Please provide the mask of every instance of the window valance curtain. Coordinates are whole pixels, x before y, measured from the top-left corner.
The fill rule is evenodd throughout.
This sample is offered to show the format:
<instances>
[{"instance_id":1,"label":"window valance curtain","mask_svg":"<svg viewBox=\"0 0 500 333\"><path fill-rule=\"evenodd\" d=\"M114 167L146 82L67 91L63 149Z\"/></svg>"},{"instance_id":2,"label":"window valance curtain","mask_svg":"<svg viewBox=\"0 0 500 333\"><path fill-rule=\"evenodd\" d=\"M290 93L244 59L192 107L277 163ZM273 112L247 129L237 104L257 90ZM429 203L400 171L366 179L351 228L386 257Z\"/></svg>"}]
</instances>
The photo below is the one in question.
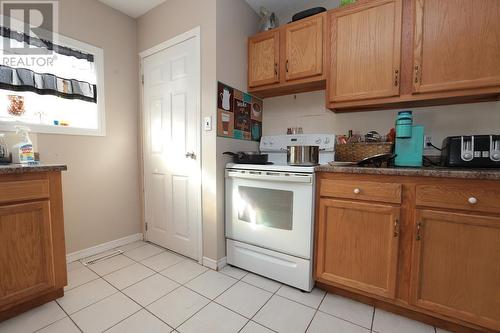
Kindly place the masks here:
<instances>
[{"instance_id":1,"label":"window valance curtain","mask_svg":"<svg viewBox=\"0 0 500 333\"><path fill-rule=\"evenodd\" d=\"M94 56L90 54L84 52L60 45L54 44L50 41L45 40L30 36L26 34L20 32L14 31L8 28L2 26L0 29L0 35L5 38L8 38L12 40L16 40L18 42L27 44L35 47L44 48L65 56L70 56L74 57L78 59L84 59L90 62L94 62Z\"/></svg>"},{"instance_id":2,"label":"window valance curtain","mask_svg":"<svg viewBox=\"0 0 500 333\"><path fill-rule=\"evenodd\" d=\"M90 102L96 103L97 99L96 86L87 82L63 78L47 73L37 73L31 70L23 68L12 68L4 65L0 65L0 89L16 91L28 91L43 95L54 95L62 98L73 99L78 99Z\"/></svg>"},{"instance_id":3,"label":"window valance curtain","mask_svg":"<svg viewBox=\"0 0 500 333\"><path fill-rule=\"evenodd\" d=\"M94 60L94 55L72 48L59 45L14 31L4 27L0 27L1 48L6 41L12 46L18 48L28 45L32 48L45 48L54 52L50 60L45 62L35 61L26 61L26 56L19 52L15 54L4 53L3 62L0 66L0 89L21 92L31 92L41 95L52 95L67 99L77 99L97 104L97 78Z\"/></svg>"}]
</instances>

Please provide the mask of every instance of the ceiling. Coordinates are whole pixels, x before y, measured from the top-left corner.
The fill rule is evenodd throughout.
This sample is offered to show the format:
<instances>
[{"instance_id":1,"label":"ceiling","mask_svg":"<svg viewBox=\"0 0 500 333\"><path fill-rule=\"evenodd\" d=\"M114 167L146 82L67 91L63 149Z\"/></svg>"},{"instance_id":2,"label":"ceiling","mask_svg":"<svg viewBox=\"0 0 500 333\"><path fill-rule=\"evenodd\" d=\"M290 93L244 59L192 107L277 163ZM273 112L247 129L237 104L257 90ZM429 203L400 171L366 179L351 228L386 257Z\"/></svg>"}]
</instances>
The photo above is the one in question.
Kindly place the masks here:
<instances>
[{"instance_id":1,"label":"ceiling","mask_svg":"<svg viewBox=\"0 0 500 333\"><path fill-rule=\"evenodd\" d=\"M137 18L147 12L153 8L166 1L167 0L98 0L101 2L129 16L133 18Z\"/></svg>"}]
</instances>

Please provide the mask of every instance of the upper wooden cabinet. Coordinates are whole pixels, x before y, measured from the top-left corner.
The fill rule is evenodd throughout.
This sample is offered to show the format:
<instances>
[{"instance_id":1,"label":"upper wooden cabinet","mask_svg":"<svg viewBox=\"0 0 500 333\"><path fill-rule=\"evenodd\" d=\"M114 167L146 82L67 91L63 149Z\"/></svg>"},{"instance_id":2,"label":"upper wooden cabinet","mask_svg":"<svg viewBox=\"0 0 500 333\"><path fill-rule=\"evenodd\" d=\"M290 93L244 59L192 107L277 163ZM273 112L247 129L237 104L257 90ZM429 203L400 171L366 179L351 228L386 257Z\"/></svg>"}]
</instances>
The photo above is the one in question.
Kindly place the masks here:
<instances>
[{"instance_id":1,"label":"upper wooden cabinet","mask_svg":"<svg viewBox=\"0 0 500 333\"><path fill-rule=\"evenodd\" d=\"M416 0L415 9L414 55L413 93L421 93L439 92L496 86L500 86L500 0Z\"/></svg>"},{"instance_id":2,"label":"upper wooden cabinet","mask_svg":"<svg viewBox=\"0 0 500 333\"><path fill-rule=\"evenodd\" d=\"M414 107L482 101L499 99L500 91L500 5L499 0L359 0L356 4L332 10L328 13L329 50L327 84L327 106L334 111L343 111Z\"/></svg>"},{"instance_id":3,"label":"upper wooden cabinet","mask_svg":"<svg viewBox=\"0 0 500 333\"><path fill-rule=\"evenodd\" d=\"M410 302L414 305L441 314L463 319L495 330L500 332L500 296L499 292L500 266L498 259L500 252L500 218L485 216L453 213L448 211L426 210L417 210L416 223L411 282Z\"/></svg>"},{"instance_id":4,"label":"upper wooden cabinet","mask_svg":"<svg viewBox=\"0 0 500 333\"><path fill-rule=\"evenodd\" d=\"M318 236L316 247L316 276L319 280L353 288L389 298L395 298L398 250L399 240L399 207L381 204L366 203L355 201L346 201L322 198L319 203Z\"/></svg>"},{"instance_id":5,"label":"upper wooden cabinet","mask_svg":"<svg viewBox=\"0 0 500 333\"><path fill-rule=\"evenodd\" d=\"M325 31L326 25L326 13L322 13L293 23L284 25L276 29L258 34L249 38L248 43L249 54L248 71L248 82L249 92L260 97L268 97L301 92L324 89L326 76L324 72L326 56L326 35Z\"/></svg>"},{"instance_id":6,"label":"upper wooden cabinet","mask_svg":"<svg viewBox=\"0 0 500 333\"><path fill-rule=\"evenodd\" d=\"M401 40L401 23L402 11L401 0L377 0L354 6L349 9L329 12L329 32L331 37L330 52L330 74L328 82L328 94L330 102L336 102L395 96L399 95Z\"/></svg>"},{"instance_id":7,"label":"upper wooden cabinet","mask_svg":"<svg viewBox=\"0 0 500 333\"><path fill-rule=\"evenodd\" d=\"M285 41L285 80L289 81L321 75L323 71L323 34L324 16L317 16L311 19L299 21L288 25L284 27Z\"/></svg>"},{"instance_id":8,"label":"upper wooden cabinet","mask_svg":"<svg viewBox=\"0 0 500 333\"><path fill-rule=\"evenodd\" d=\"M272 30L274 31L265 32L253 37L249 38L248 45L248 83L249 87L255 87L279 82L279 67L280 45L280 35L278 30Z\"/></svg>"}]
</instances>

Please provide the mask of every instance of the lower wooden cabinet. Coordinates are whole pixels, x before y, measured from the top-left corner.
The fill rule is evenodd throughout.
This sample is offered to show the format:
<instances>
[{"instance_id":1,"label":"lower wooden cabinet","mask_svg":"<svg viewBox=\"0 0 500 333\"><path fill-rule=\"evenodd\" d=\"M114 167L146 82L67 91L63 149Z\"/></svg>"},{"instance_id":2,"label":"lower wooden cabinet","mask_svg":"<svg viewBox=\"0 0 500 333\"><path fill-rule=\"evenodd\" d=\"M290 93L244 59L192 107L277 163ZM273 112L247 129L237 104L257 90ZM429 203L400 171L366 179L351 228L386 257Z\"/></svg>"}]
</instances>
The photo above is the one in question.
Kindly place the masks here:
<instances>
[{"instance_id":1,"label":"lower wooden cabinet","mask_svg":"<svg viewBox=\"0 0 500 333\"><path fill-rule=\"evenodd\" d=\"M317 241L317 264L316 268L317 276L323 280L337 283L386 297L393 298L396 290L396 277L399 235L399 208L387 205L344 201L329 199L320 199L318 227L320 236Z\"/></svg>"},{"instance_id":2,"label":"lower wooden cabinet","mask_svg":"<svg viewBox=\"0 0 500 333\"><path fill-rule=\"evenodd\" d=\"M4 206L0 207L0 271L9 273L0 275L0 303L9 303L32 295L53 288L55 284L54 273L52 242L50 221L49 200Z\"/></svg>"},{"instance_id":3,"label":"lower wooden cabinet","mask_svg":"<svg viewBox=\"0 0 500 333\"><path fill-rule=\"evenodd\" d=\"M454 213L445 211L418 209L416 216L416 224L411 283L410 301L413 305L427 309L431 311L458 318L462 318L500 331L500 263L499 259L500 251L500 217L494 217Z\"/></svg>"},{"instance_id":4,"label":"lower wooden cabinet","mask_svg":"<svg viewBox=\"0 0 500 333\"><path fill-rule=\"evenodd\" d=\"M498 189L500 181L418 177L342 174L325 172L317 174L317 193L314 277L321 287L377 305L386 307L396 312L454 332L500 332L500 213L498 209Z\"/></svg>"},{"instance_id":5,"label":"lower wooden cabinet","mask_svg":"<svg viewBox=\"0 0 500 333\"><path fill-rule=\"evenodd\" d=\"M16 190L2 192L0 203L0 321L16 315L30 308L47 302L63 295L63 287L67 284L62 203L62 198L60 172L19 175L0 175L0 190L5 186Z\"/></svg>"}]
</instances>

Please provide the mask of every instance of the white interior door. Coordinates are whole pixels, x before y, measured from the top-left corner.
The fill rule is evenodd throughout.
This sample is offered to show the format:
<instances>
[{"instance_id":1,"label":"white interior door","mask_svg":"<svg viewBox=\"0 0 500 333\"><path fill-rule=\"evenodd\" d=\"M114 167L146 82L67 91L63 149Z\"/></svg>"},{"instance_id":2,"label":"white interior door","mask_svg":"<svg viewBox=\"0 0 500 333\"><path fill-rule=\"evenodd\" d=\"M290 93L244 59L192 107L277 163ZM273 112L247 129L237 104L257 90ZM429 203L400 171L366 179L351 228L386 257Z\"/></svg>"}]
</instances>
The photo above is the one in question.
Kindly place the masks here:
<instances>
[{"instance_id":1,"label":"white interior door","mask_svg":"<svg viewBox=\"0 0 500 333\"><path fill-rule=\"evenodd\" d=\"M195 259L200 260L201 210L201 189L200 128L201 124L199 99L200 73L199 36L193 35L182 38L178 37L162 46L162 49L143 58L143 73L144 77L143 90L144 156L145 211L147 227L147 240Z\"/></svg>"}]
</instances>

